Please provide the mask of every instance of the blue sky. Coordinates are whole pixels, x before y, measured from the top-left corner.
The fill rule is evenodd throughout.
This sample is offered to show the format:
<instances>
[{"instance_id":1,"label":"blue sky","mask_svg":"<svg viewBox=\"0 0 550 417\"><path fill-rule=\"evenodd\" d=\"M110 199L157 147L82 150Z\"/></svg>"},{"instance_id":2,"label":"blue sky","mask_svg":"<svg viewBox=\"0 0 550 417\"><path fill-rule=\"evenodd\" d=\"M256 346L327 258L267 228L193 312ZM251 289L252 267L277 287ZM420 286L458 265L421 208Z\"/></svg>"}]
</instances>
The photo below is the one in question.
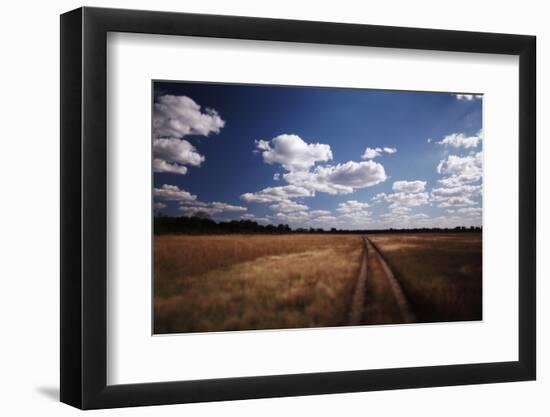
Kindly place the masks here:
<instances>
[{"instance_id":1,"label":"blue sky","mask_svg":"<svg viewBox=\"0 0 550 417\"><path fill-rule=\"evenodd\" d=\"M155 81L153 91L153 143L154 199L156 209L169 216L191 215L198 211L207 212L214 220L251 219L263 223L285 223L295 227L309 227L362 229L369 228L447 227L481 225L482 161L482 95L355 89L218 84Z\"/></svg>"}]
</instances>

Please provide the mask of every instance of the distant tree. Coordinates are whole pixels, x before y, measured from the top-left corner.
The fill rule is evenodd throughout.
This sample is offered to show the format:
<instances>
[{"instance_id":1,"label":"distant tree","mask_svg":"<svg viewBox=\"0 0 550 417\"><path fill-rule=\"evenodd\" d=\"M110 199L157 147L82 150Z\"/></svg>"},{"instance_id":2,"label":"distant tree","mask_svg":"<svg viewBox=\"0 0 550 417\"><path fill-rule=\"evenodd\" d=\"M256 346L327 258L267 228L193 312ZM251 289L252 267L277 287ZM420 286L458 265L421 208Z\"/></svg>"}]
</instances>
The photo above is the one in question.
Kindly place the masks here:
<instances>
[{"instance_id":1,"label":"distant tree","mask_svg":"<svg viewBox=\"0 0 550 417\"><path fill-rule=\"evenodd\" d=\"M197 210L199 211L194 212L192 216L192 218L202 219L207 220L211 220L209 213L203 210Z\"/></svg>"},{"instance_id":2,"label":"distant tree","mask_svg":"<svg viewBox=\"0 0 550 417\"><path fill-rule=\"evenodd\" d=\"M223 234L242 233L246 234L261 233L275 234L300 233L327 233L323 228L305 228L301 227L294 230L287 224L272 225L274 224L263 225L251 220L246 220L216 221L212 220L206 211L200 210L190 217L186 216L176 217L171 217L166 215L159 210L154 210L154 234ZM457 226L453 228L427 228L371 230L353 230L339 229L332 227L329 233L365 234L366 233L452 233L475 232L482 232L482 228L478 226Z\"/></svg>"},{"instance_id":3,"label":"distant tree","mask_svg":"<svg viewBox=\"0 0 550 417\"><path fill-rule=\"evenodd\" d=\"M265 230L269 233L273 233L277 232L277 227L273 225L269 224L270 225L265 226Z\"/></svg>"}]
</instances>

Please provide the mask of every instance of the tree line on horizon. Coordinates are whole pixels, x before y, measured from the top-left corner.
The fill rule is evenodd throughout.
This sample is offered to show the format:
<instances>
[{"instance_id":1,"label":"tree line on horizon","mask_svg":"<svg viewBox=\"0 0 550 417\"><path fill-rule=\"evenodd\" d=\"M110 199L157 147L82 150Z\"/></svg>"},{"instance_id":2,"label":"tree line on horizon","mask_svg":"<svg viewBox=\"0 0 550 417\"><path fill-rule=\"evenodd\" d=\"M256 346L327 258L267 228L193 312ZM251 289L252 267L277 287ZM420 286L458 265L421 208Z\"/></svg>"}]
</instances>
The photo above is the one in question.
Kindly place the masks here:
<instances>
[{"instance_id":1,"label":"tree line on horizon","mask_svg":"<svg viewBox=\"0 0 550 417\"><path fill-rule=\"evenodd\" d=\"M158 235L163 234L289 234L293 233L300 234L306 233L343 234L347 233L351 234L358 233L388 233L411 232L421 233L462 232L481 232L483 228L474 226L459 226L452 228L419 228L399 229L395 228L383 229L373 229L355 230L332 228L328 229L318 228L292 228L287 224L280 224L276 225L270 224L263 225L251 220L239 220L223 221L217 222L206 216L190 216L172 217L156 214L154 218L154 234Z\"/></svg>"}]
</instances>

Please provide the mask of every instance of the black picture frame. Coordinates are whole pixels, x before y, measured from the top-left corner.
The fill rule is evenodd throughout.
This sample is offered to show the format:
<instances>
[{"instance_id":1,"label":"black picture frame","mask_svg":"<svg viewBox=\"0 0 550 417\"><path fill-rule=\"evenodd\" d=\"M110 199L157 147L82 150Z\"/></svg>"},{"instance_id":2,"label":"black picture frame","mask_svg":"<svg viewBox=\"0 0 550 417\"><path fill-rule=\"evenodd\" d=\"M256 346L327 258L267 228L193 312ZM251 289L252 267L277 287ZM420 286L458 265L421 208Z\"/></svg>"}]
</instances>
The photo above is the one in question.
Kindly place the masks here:
<instances>
[{"instance_id":1,"label":"black picture frame","mask_svg":"<svg viewBox=\"0 0 550 417\"><path fill-rule=\"evenodd\" d=\"M95 8L84 7L61 15L61 354L61 401L82 409L89 409L321 394L534 380L536 376L536 47L536 38L532 36L288 20ZM108 32L121 32L329 44L515 55L519 57L519 324L519 361L505 362L282 375L119 385L107 386L107 310L106 259L107 229L106 42Z\"/></svg>"}]
</instances>

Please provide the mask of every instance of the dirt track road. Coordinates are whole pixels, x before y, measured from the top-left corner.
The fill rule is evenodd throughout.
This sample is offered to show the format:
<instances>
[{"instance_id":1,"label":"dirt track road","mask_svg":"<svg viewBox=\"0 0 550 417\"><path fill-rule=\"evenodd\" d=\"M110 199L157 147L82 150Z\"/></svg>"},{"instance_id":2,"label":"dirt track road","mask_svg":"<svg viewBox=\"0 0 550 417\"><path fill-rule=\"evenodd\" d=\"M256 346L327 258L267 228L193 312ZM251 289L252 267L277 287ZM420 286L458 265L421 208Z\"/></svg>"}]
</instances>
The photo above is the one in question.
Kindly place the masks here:
<instances>
[{"instance_id":1,"label":"dirt track road","mask_svg":"<svg viewBox=\"0 0 550 417\"><path fill-rule=\"evenodd\" d=\"M418 321L399 283L379 249L366 237L364 237L364 254L350 310L348 325L373 324L389 324L412 323Z\"/></svg>"},{"instance_id":2,"label":"dirt track road","mask_svg":"<svg viewBox=\"0 0 550 417\"><path fill-rule=\"evenodd\" d=\"M365 245L360 269L358 276L357 281L352 300L348 321L348 325L358 325L362 324L364 311L365 300L366 284L368 265L367 238L363 237L364 245Z\"/></svg>"}]
</instances>

